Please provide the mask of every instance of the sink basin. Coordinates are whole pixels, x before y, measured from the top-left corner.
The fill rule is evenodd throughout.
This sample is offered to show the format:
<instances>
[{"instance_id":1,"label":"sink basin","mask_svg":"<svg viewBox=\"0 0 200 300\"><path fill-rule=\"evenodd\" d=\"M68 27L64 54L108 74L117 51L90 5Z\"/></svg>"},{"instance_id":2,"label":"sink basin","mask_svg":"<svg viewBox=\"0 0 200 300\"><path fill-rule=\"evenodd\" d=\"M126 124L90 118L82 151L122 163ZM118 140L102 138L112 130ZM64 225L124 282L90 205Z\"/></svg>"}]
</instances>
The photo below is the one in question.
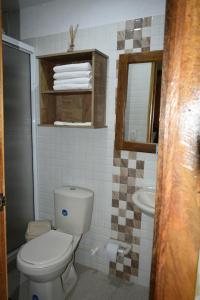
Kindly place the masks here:
<instances>
[{"instance_id":1,"label":"sink basin","mask_svg":"<svg viewBox=\"0 0 200 300\"><path fill-rule=\"evenodd\" d=\"M149 187L145 187L140 189L136 192L133 194L132 199L133 203L139 208L140 208L142 212L147 214L151 216L154 216L155 212L155 191L153 188Z\"/></svg>"}]
</instances>

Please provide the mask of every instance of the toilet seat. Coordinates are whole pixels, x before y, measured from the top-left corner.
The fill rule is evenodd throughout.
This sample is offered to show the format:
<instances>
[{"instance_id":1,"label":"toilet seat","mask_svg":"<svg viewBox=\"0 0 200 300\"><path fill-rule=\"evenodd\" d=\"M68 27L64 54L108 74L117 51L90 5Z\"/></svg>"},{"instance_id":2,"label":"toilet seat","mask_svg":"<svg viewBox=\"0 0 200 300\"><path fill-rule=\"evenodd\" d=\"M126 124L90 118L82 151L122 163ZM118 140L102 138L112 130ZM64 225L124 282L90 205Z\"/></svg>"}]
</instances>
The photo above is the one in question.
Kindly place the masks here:
<instances>
[{"instance_id":1,"label":"toilet seat","mask_svg":"<svg viewBox=\"0 0 200 300\"><path fill-rule=\"evenodd\" d=\"M52 230L30 241L23 246L18 253L17 258L17 265L19 270L27 276L31 276L33 278L37 281L43 281L50 280L58 275L58 274L63 272L69 262L72 260L74 248L73 245L73 238L71 235L67 234L57 231Z\"/></svg>"},{"instance_id":2,"label":"toilet seat","mask_svg":"<svg viewBox=\"0 0 200 300\"><path fill-rule=\"evenodd\" d=\"M50 265L54 264L59 261L62 260L63 256L66 258L66 254L71 252L73 238L72 235L53 230L52 230L30 241L22 247L19 253L21 260L28 264L34 265L35 268L43 268Z\"/></svg>"}]
</instances>

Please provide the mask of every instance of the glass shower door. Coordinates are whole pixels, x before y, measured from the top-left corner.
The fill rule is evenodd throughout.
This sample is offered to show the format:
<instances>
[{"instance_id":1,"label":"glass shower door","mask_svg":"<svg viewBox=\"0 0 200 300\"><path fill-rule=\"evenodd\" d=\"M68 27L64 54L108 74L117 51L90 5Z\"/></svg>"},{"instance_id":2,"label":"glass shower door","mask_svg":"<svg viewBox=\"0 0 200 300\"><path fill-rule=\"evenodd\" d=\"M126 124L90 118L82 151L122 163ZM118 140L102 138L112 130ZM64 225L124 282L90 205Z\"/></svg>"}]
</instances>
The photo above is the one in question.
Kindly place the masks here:
<instances>
[{"instance_id":1,"label":"glass shower door","mask_svg":"<svg viewBox=\"0 0 200 300\"><path fill-rule=\"evenodd\" d=\"M27 53L9 44L4 43L3 48L4 96L5 142L5 187L7 202L7 235L8 253L16 249L24 243L26 237L24 237L27 225L29 221L34 219L34 203L33 172L32 134L31 101L31 84L30 61L30 54Z\"/></svg>"}]
</instances>

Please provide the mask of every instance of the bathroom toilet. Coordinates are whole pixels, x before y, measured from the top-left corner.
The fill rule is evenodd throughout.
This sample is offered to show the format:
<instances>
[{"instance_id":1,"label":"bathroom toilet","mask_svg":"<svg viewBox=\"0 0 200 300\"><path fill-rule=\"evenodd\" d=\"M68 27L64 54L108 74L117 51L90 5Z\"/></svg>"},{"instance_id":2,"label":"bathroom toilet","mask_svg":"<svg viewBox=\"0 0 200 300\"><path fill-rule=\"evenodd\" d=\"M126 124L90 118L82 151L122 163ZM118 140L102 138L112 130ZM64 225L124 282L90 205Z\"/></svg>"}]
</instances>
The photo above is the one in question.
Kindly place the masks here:
<instances>
[{"instance_id":1,"label":"bathroom toilet","mask_svg":"<svg viewBox=\"0 0 200 300\"><path fill-rule=\"evenodd\" d=\"M80 241L82 234L88 231L90 227L92 215L94 195L92 191L83 188L67 186L55 190L54 194L55 222L56 230L51 230L29 241L24 245L20 249L17 256L17 267L21 274L21 282L19 300L64 300L66 296L75 285L77 277L73 264L74 260L74 253Z\"/></svg>"}]
</instances>

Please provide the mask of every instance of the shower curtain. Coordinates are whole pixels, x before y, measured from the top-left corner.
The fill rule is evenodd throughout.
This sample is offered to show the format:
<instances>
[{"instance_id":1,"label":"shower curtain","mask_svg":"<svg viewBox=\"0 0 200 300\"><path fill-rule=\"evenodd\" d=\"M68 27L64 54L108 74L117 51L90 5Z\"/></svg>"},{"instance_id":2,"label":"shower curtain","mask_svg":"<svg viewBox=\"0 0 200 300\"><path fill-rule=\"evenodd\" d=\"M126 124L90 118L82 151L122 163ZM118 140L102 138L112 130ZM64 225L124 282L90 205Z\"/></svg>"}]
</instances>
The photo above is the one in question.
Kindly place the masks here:
<instances>
[{"instance_id":1,"label":"shower curtain","mask_svg":"<svg viewBox=\"0 0 200 300\"><path fill-rule=\"evenodd\" d=\"M4 109L5 143L5 189L7 201L7 239L8 253L9 253L16 249L24 243L26 237L24 237L27 225L29 221L34 219L34 198L33 175L33 162L32 139L32 127L31 104L31 77L30 54L16 46L3 42L3 61L4 91Z\"/></svg>"}]
</instances>

